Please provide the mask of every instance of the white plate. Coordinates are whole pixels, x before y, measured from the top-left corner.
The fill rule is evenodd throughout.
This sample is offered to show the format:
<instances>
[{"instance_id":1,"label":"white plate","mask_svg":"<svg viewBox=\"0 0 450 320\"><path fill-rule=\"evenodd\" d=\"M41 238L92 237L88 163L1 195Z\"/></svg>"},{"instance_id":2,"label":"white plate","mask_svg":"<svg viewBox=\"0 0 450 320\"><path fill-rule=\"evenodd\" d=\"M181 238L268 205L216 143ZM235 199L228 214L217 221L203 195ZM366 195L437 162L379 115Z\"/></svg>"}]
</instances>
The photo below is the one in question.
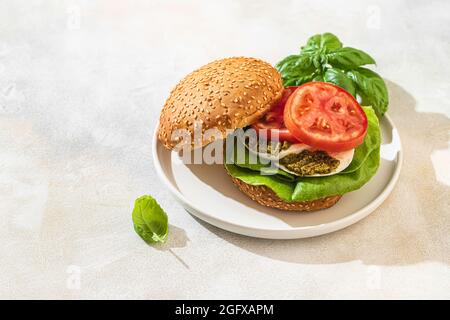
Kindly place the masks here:
<instances>
[{"instance_id":1,"label":"white plate","mask_svg":"<svg viewBox=\"0 0 450 320\"><path fill-rule=\"evenodd\" d=\"M176 153L167 151L157 139L156 130L153 139L153 155L155 168L162 181L189 212L199 218L217 227L233 232L249 236L274 239L290 239L316 236L332 232L346 227L364 218L376 209L390 194L399 176L402 163L402 154L400 138L395 126L389 116L385 115L380 122L382 135L381 158L380 166L375 176L359 190L346 194L332 208L308 213L293 213L265 207L258 204L239 191L231 181L222 165L209 165L205 164L189 165L183 164Z\"/></svg>"}]
</instances>

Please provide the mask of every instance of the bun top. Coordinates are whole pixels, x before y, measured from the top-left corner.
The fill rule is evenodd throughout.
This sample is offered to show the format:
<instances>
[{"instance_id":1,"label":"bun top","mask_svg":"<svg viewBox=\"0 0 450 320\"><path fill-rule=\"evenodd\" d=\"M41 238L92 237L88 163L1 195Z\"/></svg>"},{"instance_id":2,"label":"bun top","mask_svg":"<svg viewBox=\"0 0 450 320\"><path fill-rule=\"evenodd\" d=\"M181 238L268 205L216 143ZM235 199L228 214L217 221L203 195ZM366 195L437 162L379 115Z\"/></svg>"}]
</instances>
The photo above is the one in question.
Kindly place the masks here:
<instances>
[{"instance_id":1,"label":"bun top","mask_svg":"<svg viewBox=\"0 0 450 320\"><path fill-rule=\"evenodd\" d=\"M205 138L203 134L207 129L216 128L216 132L220 133L223 139L226 135L226 130L232 130L250 125L266 113L281 96L283 89L281 77L277 70L267 63L259 59L242 57L233 57L214 61L194 71L181 80L172 91L161 112L158 131L158 138L166 148L171 149L186 140L180 136L172 138L172 134L178 129L186 129L191 138L191 148L203 146L215 140L215 136ZM201 128L202 140L194 142L194 131Z\"/></svg>"}]
</instances>

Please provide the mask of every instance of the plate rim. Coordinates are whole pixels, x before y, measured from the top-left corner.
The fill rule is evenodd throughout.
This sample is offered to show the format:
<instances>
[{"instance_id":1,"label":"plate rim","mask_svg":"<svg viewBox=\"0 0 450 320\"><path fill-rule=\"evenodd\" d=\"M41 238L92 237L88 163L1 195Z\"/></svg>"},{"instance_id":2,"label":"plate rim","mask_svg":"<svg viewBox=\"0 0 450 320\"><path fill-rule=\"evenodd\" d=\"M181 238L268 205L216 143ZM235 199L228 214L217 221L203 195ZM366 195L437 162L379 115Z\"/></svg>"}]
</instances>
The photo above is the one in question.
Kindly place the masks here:
<instances>
[{"instance_id":1,"label":"plate rim","mask_svg":"<svg viewBox=\"0 0 450 320\"><path fill-rule=\"evenodd\" d=\"M160 143L157 137L157 133L159 125L159 121L157 122L153 133L152 142L152 150L153 164L159 178L189 213L210 224L222 229L242 235L259 238L274 239L295 239L313 237L337 231L345 228L361 220L366 217L378 208L386 199L390 194L398 181L403 163L403 149L399 132L393 121L386 112L384 117L388 122L391 127L397 131L399 150L397 154L397 158L395 170L386 187L381 193L368 204L362 208L344 217L329 222L311 226L291 227L290 229L256 228L241 225L210 215L189 202L189 201L170 181L165 174L158 156L158 146Z\"/></svg>"}]
</instances>

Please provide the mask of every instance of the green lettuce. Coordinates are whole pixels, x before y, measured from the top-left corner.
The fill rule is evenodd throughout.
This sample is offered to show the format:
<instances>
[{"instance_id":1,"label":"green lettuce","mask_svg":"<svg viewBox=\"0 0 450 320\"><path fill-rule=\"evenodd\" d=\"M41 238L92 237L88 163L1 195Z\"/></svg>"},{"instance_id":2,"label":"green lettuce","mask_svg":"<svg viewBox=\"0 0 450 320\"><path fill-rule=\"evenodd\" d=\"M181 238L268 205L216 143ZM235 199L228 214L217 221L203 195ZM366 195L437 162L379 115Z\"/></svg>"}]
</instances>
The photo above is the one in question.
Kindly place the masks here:
<instances>
[{"instance_id":1,"label":"green lettuce","mask_svg":"<svg viewBox=\"0 0 450 320\"><path fill-rule=\"evenodd\" d=\"M380 160L380 148L381 140L380 129L378 119L374 111L371 107L363 107L368 119L368 128L366 136L363 143L355 149L354 156L350 165L343 171L335 175L322 177L300 177L292 178L292 175L286 175L285 172L274 171L275 175L262 175L263 172L267 174L271 170L276 170L260 163L254 164L248 164L249 157L246 155L243 163L226 163L225 166L230 175L250 185L262 185L271 189L282 199L287 202L298 201L308 201L330 196L344 194L359 189L374 176L379 166Z\"/></svg>"},{"instance_id":2,"label":"green lettuce","mask_svg":"<svg viewBox=\"0 0 450 320\"><path fill-rule=\"evenodd\" d=\"M317 34L309 38L305 46L302 46L299 53L287 56L276 64L276 67L281 74L284 86L298 86L311 81L322 81L332 83L343 88L356 98L360 98L363 105L371 105L380 117L387 111L389 103L389 98L386 85L382 77L375 72L363 66L370 65L375 65L375 61L370 55L363 51L352 47L344 47L342 43L334 34L328 33L323 34Z\"/></svg>"}]
</instances>

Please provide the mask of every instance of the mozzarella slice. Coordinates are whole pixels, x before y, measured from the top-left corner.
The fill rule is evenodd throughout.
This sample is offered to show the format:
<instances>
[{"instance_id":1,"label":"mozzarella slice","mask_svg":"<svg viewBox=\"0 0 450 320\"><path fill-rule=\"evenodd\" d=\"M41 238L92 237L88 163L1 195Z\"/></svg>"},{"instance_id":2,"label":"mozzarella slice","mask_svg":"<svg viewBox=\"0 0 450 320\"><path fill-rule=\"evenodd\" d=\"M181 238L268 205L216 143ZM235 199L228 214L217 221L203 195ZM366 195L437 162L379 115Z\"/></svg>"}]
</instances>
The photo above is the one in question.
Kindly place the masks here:
<instances>
[{"instance_id":1,"label":"mozzarella slice","mask_svg":"<svg viewBox=\"0 0 450 320\"><path fill-rule=\"evenodd\" d=\"M293 154L298 154L304 150L313 151L317 149L305 144L299 143L290 145L289 148L273 154L263 152L259 152L256 147L251 147L246 144L245 145L249 150L251 152L265 159L273 161L274 165L279 168L285 171L294 175L299 176L299 174L292 171L288 169L284 166L280 164L278 160L283 158L288 155ZM347 168L350 164L353 158L354 153L354 149L341 152L327 152L328 155L333 158L339 160L339 164L337 168L332 172L325 174L321 174L307 175L302 177L311 177L328 176L336 174L342 171Z\"/></svg>"}]
</instances>

